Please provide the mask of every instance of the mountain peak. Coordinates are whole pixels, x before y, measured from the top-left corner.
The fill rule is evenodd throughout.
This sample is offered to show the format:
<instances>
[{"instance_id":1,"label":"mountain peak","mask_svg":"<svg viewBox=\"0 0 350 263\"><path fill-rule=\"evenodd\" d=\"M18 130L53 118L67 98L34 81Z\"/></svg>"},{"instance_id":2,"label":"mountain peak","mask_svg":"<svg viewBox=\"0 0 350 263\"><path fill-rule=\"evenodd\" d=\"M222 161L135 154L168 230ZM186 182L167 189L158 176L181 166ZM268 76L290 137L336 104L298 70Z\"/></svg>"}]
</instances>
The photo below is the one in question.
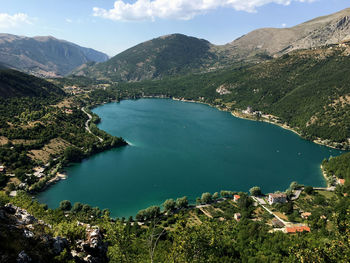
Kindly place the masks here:
<instances>
[{"instance_id":1,"label":"mountain peak","mask_svg":"<svg viewBox=\"0 0 350 263\"><path fill-rule=\"evenodd\" d=\"M24 72L43 77L56 77L66 75L75 68L83 64L91 61L96 62L105 62L109 57L105 54L89 48L82 47L67 41L57 39L52 36L45 36L27 37L8 34L0 34L0 62L7 65L11 68L14 68Z\"/></svg>"}]
</instances>

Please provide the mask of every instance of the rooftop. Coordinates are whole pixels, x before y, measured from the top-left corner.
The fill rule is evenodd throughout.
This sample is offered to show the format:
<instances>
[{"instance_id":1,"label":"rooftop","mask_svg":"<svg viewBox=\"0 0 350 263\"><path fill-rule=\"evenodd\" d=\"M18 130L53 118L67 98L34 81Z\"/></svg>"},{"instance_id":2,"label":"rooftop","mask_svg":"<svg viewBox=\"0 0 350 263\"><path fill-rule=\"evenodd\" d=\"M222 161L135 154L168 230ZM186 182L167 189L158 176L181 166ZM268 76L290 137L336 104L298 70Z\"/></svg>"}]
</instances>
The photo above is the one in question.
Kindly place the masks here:
<instances>
[{"instance_id":1,"label":"rooftop","mask_svg":"<svg viewBox=\"0 0 350 263\"><path fill-rule=\"evenodd\" d=\"M310 232L310 228L307 226L295 226L293 227L286 227L287 234L288 233L293 233L302 232L307 231L305 232Z\"/></svg>"}]
</instances>

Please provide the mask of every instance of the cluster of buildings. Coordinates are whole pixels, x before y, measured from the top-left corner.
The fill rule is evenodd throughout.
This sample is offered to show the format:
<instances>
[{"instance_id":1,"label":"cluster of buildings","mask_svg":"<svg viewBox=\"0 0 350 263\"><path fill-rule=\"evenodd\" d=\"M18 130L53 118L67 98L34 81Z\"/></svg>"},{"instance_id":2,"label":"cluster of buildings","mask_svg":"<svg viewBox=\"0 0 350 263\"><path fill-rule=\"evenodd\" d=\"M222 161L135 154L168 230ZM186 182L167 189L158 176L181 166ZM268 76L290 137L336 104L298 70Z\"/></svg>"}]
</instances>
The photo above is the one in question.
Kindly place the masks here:
<instances>
[{"instance_id":1,"label":"cluster of buildings","mask_svg":"<svg viewBox=\"0 0 350 263\"><path fill-rule=\"evenodd\" d=\"M35 167L33 168L34 172L33 175L38 178L41 178L46 176L46 174L44 174L44 172L46 168L45 167L37 166L39 167Z\"/></svg>"}]
</instances>

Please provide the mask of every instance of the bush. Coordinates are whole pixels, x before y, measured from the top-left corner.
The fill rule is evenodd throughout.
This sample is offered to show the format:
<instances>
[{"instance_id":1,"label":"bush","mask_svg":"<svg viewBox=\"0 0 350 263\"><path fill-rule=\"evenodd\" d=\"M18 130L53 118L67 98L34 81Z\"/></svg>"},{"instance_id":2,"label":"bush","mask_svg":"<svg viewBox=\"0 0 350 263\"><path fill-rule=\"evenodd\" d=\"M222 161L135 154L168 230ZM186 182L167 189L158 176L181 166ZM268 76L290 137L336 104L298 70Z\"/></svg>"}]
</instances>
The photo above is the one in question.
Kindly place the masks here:
<instances>
[{"instance_id":1,"label":"bush","mask_svg":"<svg viewBox=\"0 0 350 263\"><path fill-rule=\"evenodd\" d=\"M188 206L188 200L186 196L185 196L181 198L177 198L176 203L176 207L180 209L183 208L187 208Z\"/></svg>"},{"instance_id":2,"label":"bush","mask_svg":"<svg viewBox=\"0 0 350 263\"><path fill-rule=\"evenodd\" d=\"M254 196L258 196L262 195L262 193L260 187L256 186L253 187L249 190L251 195Z\"/></svg>"},{"instance_id":3,"label":"bush","mask_svg":"<svg viewBox=\"0 0 350 263\"><path fill-rule=\"evenodd\" d=\"M212 201L212 195L208 192L204 193L203 193L201 197L201 202L205 204L211 203Z\"/></svg>"},{"instance_id":4,"label":"bush","mask_svg":"<svg viewBox=\"0 0 350 263\"><path fill-rule=\"evenodd\" d=\"M174 210L176 206L176 202L172 199L170 199L166 200L163 204L164 210L167 211L172 211Z\"/></svg>"},{"instance_id":5,"label":"bush","mask_svg":"<svg viewBox=\"0 0 350 263\"><path fill-rule=\"evenodd\" d=\"M75 147L69 147L65 149L64 154L64 158L69 162L77 162L81 161L84 157L84 155L82 151L79 148Z\"/></svg>"}]
</instances>

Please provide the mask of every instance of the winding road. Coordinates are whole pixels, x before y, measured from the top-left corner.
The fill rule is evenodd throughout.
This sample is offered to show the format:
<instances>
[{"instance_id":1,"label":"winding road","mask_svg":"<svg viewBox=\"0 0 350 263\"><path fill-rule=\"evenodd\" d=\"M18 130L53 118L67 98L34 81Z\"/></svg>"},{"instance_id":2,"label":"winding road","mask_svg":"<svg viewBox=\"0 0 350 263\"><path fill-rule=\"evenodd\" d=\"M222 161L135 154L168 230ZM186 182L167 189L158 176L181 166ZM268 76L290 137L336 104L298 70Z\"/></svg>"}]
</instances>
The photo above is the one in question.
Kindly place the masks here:
<instances>
[{"instance_id":1,"label":"winding road","mask_svg":"<svg viewBox=\"0 0 350 263\"><path fill-rule=\"evenodd\" d=\"M87 115L89 119L87 120L85 124L85 128L88 132L96 137L101 141L99 142L103 142L103 139L102 138L98 136L93 133L92 132L89 127L89 124L92 119L92 115L87 112L86 112L84 107L82 107L81 110Z\"/></svg>"}]
</instances>

